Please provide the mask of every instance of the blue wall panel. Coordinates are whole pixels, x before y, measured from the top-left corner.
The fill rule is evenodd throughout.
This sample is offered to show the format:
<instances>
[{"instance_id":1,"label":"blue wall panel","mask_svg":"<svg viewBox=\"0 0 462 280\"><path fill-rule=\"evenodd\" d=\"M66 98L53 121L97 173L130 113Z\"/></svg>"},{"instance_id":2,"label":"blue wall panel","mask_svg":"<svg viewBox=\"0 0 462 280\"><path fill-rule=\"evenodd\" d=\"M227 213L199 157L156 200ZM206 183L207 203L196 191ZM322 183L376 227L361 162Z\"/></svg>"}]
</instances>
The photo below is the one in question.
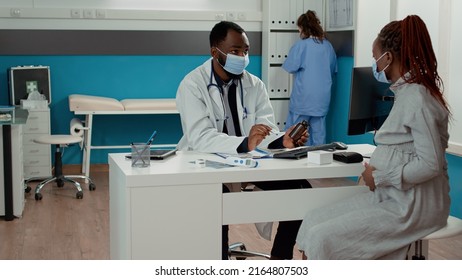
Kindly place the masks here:
<instances>
[{"instance_id":1,"label":"blue wall panel","mask_svg":"<svg viewBox=\"0 0 462 280\"><path fill-rule=\"evenodd\" d=\"M458 216L456 217L462 218L462 161L462 157L447 154L448 166L448 170L450 183L451 209L451 215Z\"/></svg>"},{"instance_id":2,"label":"blue wall panel","mask_svg":"<svg viewBox=\"0 0 462 280\"><path fill-rule=\"evenodd\" d=\"M327 138L328 142L335 141L339 141L352 144L359 143L367 143L372 144L372 134L349 136L347 135L348 127L348 117L350 97L351 81L352 70L354 62L352 57L338 57L338 70L333 87L333 91L329 113L327 117Z\"/></svg>"}]
</instances>

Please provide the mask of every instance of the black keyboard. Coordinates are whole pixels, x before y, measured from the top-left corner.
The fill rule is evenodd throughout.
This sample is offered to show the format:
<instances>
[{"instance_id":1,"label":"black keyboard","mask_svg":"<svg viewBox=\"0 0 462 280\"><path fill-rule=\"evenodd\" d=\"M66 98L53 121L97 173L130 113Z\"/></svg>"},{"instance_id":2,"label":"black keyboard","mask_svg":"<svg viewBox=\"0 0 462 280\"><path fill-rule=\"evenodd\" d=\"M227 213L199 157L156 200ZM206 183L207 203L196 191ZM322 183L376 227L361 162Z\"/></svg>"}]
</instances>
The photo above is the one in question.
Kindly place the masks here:
<instances>
[{"instance_id":1,"label":"black keyboard","mask_svg":"<svg viewBox=\"0 0 462 280\"><path fill-rule=\"evenodd\" d=\"M344 150L348 147L344 144L339 142L331 142L333 143L310 146L304 146L291 149L277 152L273 153L273 158L299 159L302 158L307 157L307 152L311 151L322 150L337 150L335 149Z\"/></svg>"}]
</instances>

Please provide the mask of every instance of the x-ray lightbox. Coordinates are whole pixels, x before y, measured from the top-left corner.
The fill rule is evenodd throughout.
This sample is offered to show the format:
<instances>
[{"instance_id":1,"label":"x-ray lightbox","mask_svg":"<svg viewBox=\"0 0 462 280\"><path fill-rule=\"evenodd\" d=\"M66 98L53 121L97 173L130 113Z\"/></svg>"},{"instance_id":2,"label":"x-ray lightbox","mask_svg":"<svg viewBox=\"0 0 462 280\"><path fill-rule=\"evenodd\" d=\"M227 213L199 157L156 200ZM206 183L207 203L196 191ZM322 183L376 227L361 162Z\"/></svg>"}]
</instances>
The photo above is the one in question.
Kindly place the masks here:
<instances>
[{"instance_id":1,"label":"x-ray lightbox","mask_svg":"<svg viewBox=\"0 0 462 280\"><path fill-rule=\"evenodd\" d=\"M35 90L44 95L49 105L51 102L50 69L49 66L18 66L9 68L8 78L9 80L9 88L10 96L9 94L10 105L20 105L20 99L27 99L29 93Z\"/></svg>"}]
</instances>

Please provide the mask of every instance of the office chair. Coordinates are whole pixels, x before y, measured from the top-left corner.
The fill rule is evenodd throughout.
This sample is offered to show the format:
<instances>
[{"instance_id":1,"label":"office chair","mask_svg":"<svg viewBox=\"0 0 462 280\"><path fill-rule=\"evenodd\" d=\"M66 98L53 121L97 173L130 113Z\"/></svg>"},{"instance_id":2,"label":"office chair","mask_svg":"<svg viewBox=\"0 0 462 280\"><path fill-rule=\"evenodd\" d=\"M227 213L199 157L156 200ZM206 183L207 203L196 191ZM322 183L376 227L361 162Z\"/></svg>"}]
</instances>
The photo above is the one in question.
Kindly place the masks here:
<instances>
[{"instance_id":1,"label":"office chair","mask_svg":"<svg viewBox=\"0 0 462 280\"><path fill-rule=\"evenodd\" d=\"M76 197L78 199L83 199L83 191L79 183L72 179L86 179L89 183L89 191L95 190L95 185L92 180L88 177L84 175L63 175L62 170L62 156L61 149L71 144L79 143L83 140L81 137L70 135L44 135L34 139L34 143L54 145L56 146L55 154L54 171L54 175L50 177L44 178L31 178L26 181L26 184L31 181L43 180L36 186L35 191L35 200L41 200L42 198L41 189L46 185L55 181L58 187L63 187L65 182L68 182L73 184L77 190Z\"/></svg>"},{"instance_id":2,"label":"office chair","mask_svg":"<svg viewBox=\"0 0 462 280\"><path fill-rule=\"evenodd\" d=\"M230 245L229 244L229 248L228 253L229 259L244 260L249 257L257 257L261 258L270 259L270 255L269 254L259 253L260 252L247 251L245 244L241 242L237 242Z\"/></svg>"},{"instance_id":3,"label":"office chair","mask_svg":"<svg viewBox=\"0 0 462 280\"><path fill-rule=\"evenodd\" d=\"M229 259L244 260L247 258L251 257L255 257L267 259L270 259L270 255L268 254L257 252L251 251L247 251L245 244L241 242L237 242L230 245L229 244L228 251L228 255ZM254 185L252 184L246 183L242 183L241 186L241 191L248 192L253 191Z\"/></svg>"}]
</instances>

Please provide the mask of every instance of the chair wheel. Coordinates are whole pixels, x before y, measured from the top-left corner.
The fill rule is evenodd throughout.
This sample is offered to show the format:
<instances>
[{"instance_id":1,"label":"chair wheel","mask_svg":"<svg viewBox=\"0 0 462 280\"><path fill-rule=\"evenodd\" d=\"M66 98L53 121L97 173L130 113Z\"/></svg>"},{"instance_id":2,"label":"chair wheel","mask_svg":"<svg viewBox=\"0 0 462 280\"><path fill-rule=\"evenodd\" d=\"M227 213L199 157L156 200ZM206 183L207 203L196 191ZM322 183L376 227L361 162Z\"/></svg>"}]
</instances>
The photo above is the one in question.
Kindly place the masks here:
<instances>
[{"instance_id":1,"label":"chair wheel","mask_svg":"<svg viewBox=\"0 0 462 280\"><path fill-rule=\"evenodd\" d=\"M62 180L57 180L56 182L58 187L61 188L64 186L64 181Z\"/></svg>"},{"instance_id":2,"label":"chair wheel","mask_svg":"<svg viewBox=\"0 0 462 280\"><path fill-rule=\"evenodd\" d=\"M82 199L83 197L83 192L82 191L78 191L76 194L76 198L78 199Z\"/></svg>"},{"instance_id":3,"label":"chair wheel","mask_svg":"<svg viewBox=\"0 0 462 280\"><path fill-rule=\"evenodd\" d=\"M36 201L41 200L42 200L42 195L40 193L36 193L35 196L35 200L38 200Z\"/></svg>"},{"instance_id":4,"label":"chair wheel","mask_svg":"<svg viewBox=\"0 0 462 280\"><path fill-rule=\"evenodd\" d=\"M90 183L89 188L90 191L92 191L96 189L96 187L94 183Z\"/></svg>"},{"instance_id":5,"label":"chair wheel","mask_svg":"<svg viewBox=\"0 0 462 280\"><path fill-rule=\"evenodd\" d=\"M31 191L31 187L30 186L26 186L25 191L25 193L29 193Z\"/></svg>"},{"instance_id":6,"label":"chair wheel","mask_svg":"<svg viewBox=\"0 0 462 280\"><path fill-rule=\"evenodd\" d=\"M247 250L245 244L241 243L234 251L235 252L241 251L245 251ZM235 259L238 260L245 260L248 258L245 256L236 256Z\"/></svg>"},{"instance_id":7,"label":"chair wheel","mask_svg":"<svg viewBox=\"0 0 462 280\"><path fill-rule=\"evenodd\" d=\"M240 247L239 245L239 249L242 251L246 251L247 250L245 245L243 243ZM236 257L236 260L245 260L248 258L246 257Z\"/></svg>"}]
</instances>

